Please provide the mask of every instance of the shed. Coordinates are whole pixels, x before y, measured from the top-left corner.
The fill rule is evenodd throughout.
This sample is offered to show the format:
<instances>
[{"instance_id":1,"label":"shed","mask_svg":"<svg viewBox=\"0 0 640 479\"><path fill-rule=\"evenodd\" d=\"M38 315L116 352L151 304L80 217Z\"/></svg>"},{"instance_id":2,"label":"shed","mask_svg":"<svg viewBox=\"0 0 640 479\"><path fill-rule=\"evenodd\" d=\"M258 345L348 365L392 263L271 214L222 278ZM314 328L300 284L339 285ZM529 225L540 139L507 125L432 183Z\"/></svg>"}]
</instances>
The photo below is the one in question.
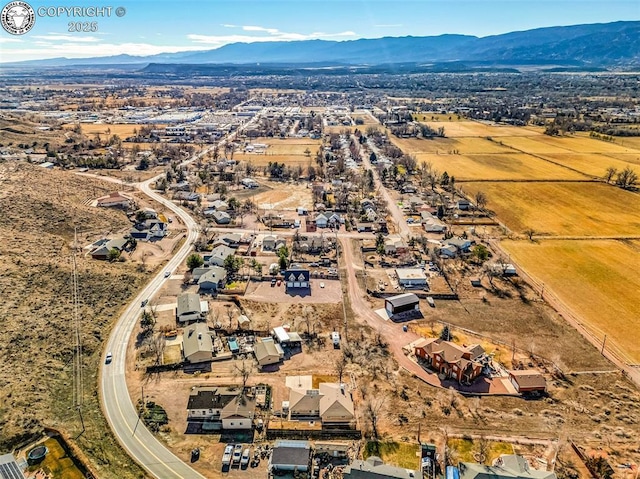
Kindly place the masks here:
<instances>
[{"instance_id":1,"label":"shed","mask_svg":"<svg viewBox=\"0 0 640 479\"><path fill-rule=\"evenodd\" d=\"M311 447L309 441L276 441L269 461L268 472L279 471L294 471L305 472L309 470L311 455Z\"/></svg>"},{"instance_id":2,"label":"shed","mask_svg":"<svg viewBox=\"0 0 640 479\"><path fill-rule=\"evenodd\" d=\"M546 392L546 379L540 372L531 370L513 370L509 372L509 378L516 391L520 393L541 392Z\"/></svg>"},{"instance_id":3,"label":"shed","mask_svg":"<svg viewBox=\"0 0 640 479\"><path fill-rule=\"evenodd\" d=\"M400 295L392 296L385 299L385 308L390 315L392 315L408 311L419 310L419 298L415 294L411 293L406 293Z\"/></svg>"},{"instance_id":4,"label":"shed","mask_svg":"<svg viewBox=\"0 0 640 479\"><path fill-rule=\"evenodd\" d=\"M284 356L284 352L281 346L275 342L272 338L263 338L262 340L257 342L254 347L254 354L260 367L280 362Z\"/></svg>"}]
</instances>

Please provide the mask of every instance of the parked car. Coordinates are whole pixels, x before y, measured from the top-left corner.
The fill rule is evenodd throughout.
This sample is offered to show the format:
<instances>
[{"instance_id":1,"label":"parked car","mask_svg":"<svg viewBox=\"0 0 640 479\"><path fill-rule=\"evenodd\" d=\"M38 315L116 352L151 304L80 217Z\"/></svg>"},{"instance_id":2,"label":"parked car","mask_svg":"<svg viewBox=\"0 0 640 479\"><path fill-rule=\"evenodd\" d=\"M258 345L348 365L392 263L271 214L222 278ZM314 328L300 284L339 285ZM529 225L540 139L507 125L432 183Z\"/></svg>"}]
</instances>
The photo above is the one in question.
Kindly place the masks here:
<instances>
[{"instance_id":1,"label":"parked car","mask_svg":"<svg viewBox=\"0 0 640 479\"><path fill-rule=\"evenodd\" d=\"M280 286L282 282L280 279L277 281L277 286Z\"/></svg>"},{"instance_id":2,"label":"parked car","mask_svg":"<svg viewBox=\"0 0 640 479\"><path fill-rule=\"evenodd\" d=\"M276 279L274 277L271 281L271 287L275 287L276 283Z\"/></svg>"},{"instance_id":3,"label":"parked car","mask_svg":"<svg viewBox=\"0 0 640 479\"><path fill-rule=\"evenodd\" d=\"M242 454L241 460L240 464L242 468L246 468L248 466L250 458L250 449L246 448Z\"/></svg>"},{"instance_id":4,"label":"parked car","mask_svg":"<svg viewBox=\"0 0 640 479\"><path fill-rule=\"evenodd\" d=\"M105 364L110 364L112 361L112 353L110 352L108 352L105 358Z\"/></svg>"},{"instance_id":5,"label":"parked car","mask_svg":"<svg viewBox=\"0 0 640 479\"><path fill-rule=\"evenodd\" d=\"M141 302L141 307L144 308L148 303L148 299L146 299Z\"/></svg>"},{"instance_id":6,"label":"parked car","mask_svg":"<svg viewBox=\"0 0 640 479\"><path fill-rule=\"evenodd\" d=\"M324 282L320 282L320 288L325 288L325 284Z\"/></svg>"},{"instance_id":7,"label":"parked car","mask_svg":"<svg viewBox=\"0 0 640 479\"><path fill-rule=\"evenodd\" d=\"M319 263L315 262L312 263L311 262L309 266L312 267L319 267Z\"/></svg>"},{"instance_id":8,"label":"parked car","mask_svg":"<svg viewBox=\"0 0 640 479\"><path fill-rule=\"evenodd\" d=\"M233 451L232 458L232 462L233 464L237 464L240 462L242 454L242 444L235 444Z\"/></svg>"},{"instance_id":9,"label":"parked car","mask_svg":"<svg viewBox=\"0 0 640 479\"><path fill-rule=\"evenodd\" d=\"M232 463L231 462L233 451L233 445L228 444L225 448L222 459L222 465L224 466L228 466Z\"/></svg>"}]
</instances>

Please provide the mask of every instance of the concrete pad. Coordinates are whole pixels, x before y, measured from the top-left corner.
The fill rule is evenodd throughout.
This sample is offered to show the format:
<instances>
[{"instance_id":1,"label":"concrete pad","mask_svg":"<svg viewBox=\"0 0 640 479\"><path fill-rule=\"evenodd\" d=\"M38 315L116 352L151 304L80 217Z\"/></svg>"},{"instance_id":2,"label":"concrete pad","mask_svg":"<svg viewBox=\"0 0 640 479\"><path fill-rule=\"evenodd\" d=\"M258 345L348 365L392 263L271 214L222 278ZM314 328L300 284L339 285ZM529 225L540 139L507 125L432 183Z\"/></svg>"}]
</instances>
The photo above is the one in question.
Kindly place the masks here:
<instances>
[{"instance_id":1,"label":"concrete pad","mask_svg":"<svg viewBox=\"0 0 640 479\"><path fill-rule=\"evenodd\" d=\"M385 308L380 309L374 311L379 316L385 321L390 319L388 312Z\"/></svg>"}]
</instances>

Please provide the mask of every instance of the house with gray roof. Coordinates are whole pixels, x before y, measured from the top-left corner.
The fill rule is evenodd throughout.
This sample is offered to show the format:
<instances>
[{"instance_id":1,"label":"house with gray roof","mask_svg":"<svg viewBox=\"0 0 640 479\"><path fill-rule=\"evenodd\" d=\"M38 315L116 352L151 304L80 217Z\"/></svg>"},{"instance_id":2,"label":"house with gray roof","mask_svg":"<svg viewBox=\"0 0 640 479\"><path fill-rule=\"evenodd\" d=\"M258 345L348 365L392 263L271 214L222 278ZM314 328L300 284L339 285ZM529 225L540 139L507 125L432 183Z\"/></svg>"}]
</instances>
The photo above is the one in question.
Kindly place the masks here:
<instances>
[{"instance_id":1,"label":"house with gray roof","mask_svg":"<svg viewBox=\"0 0 640 479\"><path fill-rule=\"evenodd\" d=\"M221 245L214 248L208 256L208 262L210 266L223 266L224 262L227 257L235 254L235 250L227 246Z\"/></svg>"},{"instance_id":2,"label":"house with gray roof","mask_svg":"<svg viewBox=\"0 0 640 479\"><path fill-rule=\"evenodd\" d=\"M530 466L526 458L522 456L513 454L514 455L502 455L494 461L494 465L490 466L476 463L462 462L458 465L460 479L557 479L556 473L550 471L534 469Z\"/></svg>"},{"instance_id":3,"label":"house with gray roof","mask_svg":"<svg viewBox=\"0 0 640 479\"><path fill-rule=\"evenodd\" d=\"M218 266L214 266L207 269L199 278L197 283L201 291L216 292L225 287L227 279L227 271L223 268Z\"/></svg>"},{"instance_id":4,"label":"house with gray roof","mask_svg":"<svg viewBox=\"0 0 640 479\"><path fill-rule=\"evenodd\" d=\"M212 336L213 332L210 332L206 323L195 323L185 328L183 335L182 354L185 361L194 364L211 361L213 358L213 343Z\"/></svg>"},{"instance_id":5,"label":"house with gray roof","mask_svg":"<svg viewBox=\"0 0 640 479\"><path fill-rule=\"evenodd\" d=\"M199 295L194 293L184 293L177 296L176 321L179 323L185 323L191 321L197 321L202 320L204 316Z\"/></svg>"},{"instance_id":6,"label":"house with gray roof","mask_svg":"<svg viewBox=\"0 0 640 479\"><path fill-rule=\"evenodd\" d=\"M349 465L344 468L343 475L343 479L413 479L423 476L416 470L412 470L393 466L385 464L378 456L371 456L365 460L355 460Z\"/></svg>"}]
</instances>

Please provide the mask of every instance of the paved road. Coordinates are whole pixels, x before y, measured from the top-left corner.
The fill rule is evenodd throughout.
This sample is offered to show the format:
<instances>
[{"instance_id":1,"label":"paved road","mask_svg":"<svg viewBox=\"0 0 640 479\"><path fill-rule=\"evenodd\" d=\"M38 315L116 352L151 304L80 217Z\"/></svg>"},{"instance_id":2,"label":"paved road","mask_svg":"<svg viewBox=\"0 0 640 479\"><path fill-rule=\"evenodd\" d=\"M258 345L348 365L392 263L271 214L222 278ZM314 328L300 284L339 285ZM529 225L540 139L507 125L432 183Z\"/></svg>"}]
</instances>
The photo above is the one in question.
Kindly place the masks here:
<instances>
[{"instance_id":1,"label":"paved road","mask_svg":"<svg viewBox=\"0 0 640 479\"><path fill-rule=\"evenodd\" d=\"M138 419L137 412L128 393L125 374L125 365L127 346L131 335L136 327L141 311L140 305L142 301L155 295L166 280L163 270L152 280L127 308L118 321L107 343L106 350L113 354L113 362L108 365L103 365L100 384L100 390L103 411L111 428L121 444L128 453L134 459L153 476L164 479L177 478L190 478L199 479L204 477L189 466L165 447ZM146 194L171 210L182 219L188 230L186 241L166 266L166 270L175 270L185 259L198 235L197 223L187 213L172 202L153 192L149 186L153 179L139 184L140 189Z\"/></svg>"}]
</instances>

